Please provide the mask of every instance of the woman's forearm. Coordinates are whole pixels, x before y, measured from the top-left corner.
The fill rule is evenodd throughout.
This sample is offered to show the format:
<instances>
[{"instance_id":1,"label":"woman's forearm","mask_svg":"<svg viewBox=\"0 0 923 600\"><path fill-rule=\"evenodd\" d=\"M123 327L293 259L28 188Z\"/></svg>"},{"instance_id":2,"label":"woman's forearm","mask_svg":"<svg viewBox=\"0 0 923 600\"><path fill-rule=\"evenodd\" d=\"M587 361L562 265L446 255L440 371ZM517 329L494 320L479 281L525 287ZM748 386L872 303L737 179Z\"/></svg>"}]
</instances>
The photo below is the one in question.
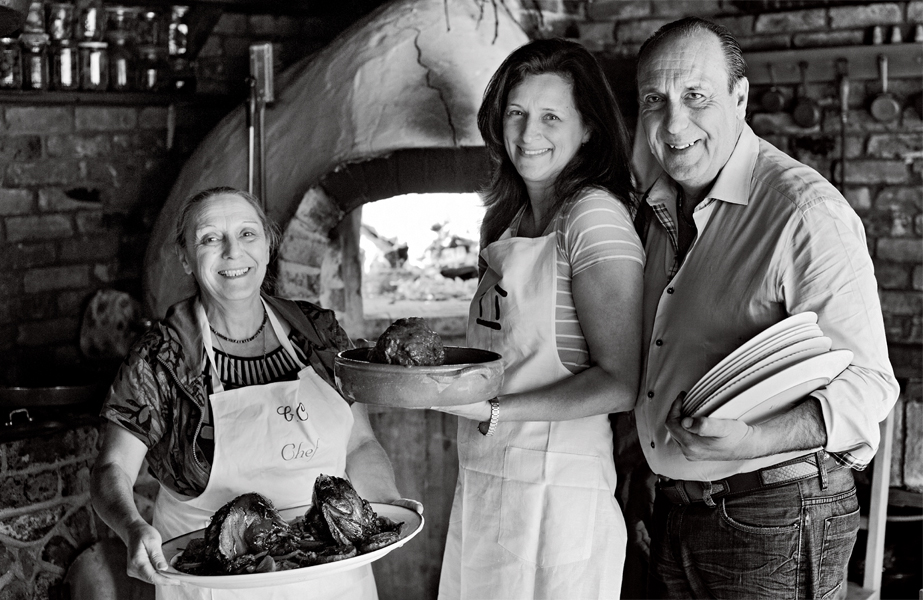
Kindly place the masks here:
<instances>
[{"instance_id":1,"label":"woman's forearm","mask_svg":"<svg viewBox=\"0 0 923 600\"><path fill-rule=\"evenodd\" d=\"M583 372L548 385L526 391L501 395L497 399L500 405L499 422L529 421L562 421L631 410L634 406L637 394L636 379L629 377L630 382L621 381L598 367L592 367ZM491 405L487 400L470 404L433 407L438 410L471 420L485 422L491 418Z\"/></svg>"},{"instance_id":2,"label":"woman's forearm","mask_svg":"<svg viewBox=\"0 0 923 600\"><path fill-rule=\"evenodd\" d=\"M547 421L568 420L603 414L633 410L637 396L637 385L635 381L625 382L606 372L597 365L571 377L568 377L558 382L523 392L505 395L500 399L501 409L501 420L510 421Z\"/></svg>"},{"instance_id":3,"label":"woman's forearm","mask_svg":"<svg viewBox=\"0 0 923 600\"><path fill-rule=\"evenodd\" d=\"M111 463L94 466L91 481L91 487L92 505L101 519L127 543L129 528L140 521L146 523L137 508L133 493L133 479L120 465Z\"/></svg>"}]
</instances>

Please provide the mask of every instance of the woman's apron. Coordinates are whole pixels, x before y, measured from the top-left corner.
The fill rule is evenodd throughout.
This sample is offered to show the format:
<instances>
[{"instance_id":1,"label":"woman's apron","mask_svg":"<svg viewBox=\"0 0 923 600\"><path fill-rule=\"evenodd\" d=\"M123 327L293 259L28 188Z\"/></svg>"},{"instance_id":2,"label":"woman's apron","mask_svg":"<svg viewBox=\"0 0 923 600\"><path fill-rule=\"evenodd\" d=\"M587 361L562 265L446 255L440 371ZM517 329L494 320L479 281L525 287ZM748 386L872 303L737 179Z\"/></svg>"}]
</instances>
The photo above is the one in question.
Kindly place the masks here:
<instances>
[{"instance_id":1,"label":"woman's apron","mask_svg":"<svg viewBox=\"0 0 923 600\"><path fill-rule=\"evenodd\" d=\"M611 430L607 415L555 422L504 422L502 403L499 424L493 437L481 435L474 420L459 419L457 435L460 469L450 521L439 589L439 599L553 599L618 598L627 537L623 518L614 496L616 481ZM505 370L501 395L542 387L573 375L559 360L555 339L556 261L556 236L553 232L537 239L510 237L510 230L480 253L488 267L470 306L467 334L467 345L501 353Z\"/></svg>"},{"instance_id":2,"label":"woman's apron","mask_svg":"<svg viewBox=\"0 0 923 600\"><path fill-rule=\"evenodd\" d=\"M311 366L301 369L296 380L259 385L225 391L214 371L215 359L210 331L204 308L198 302L197 313L205 347L212 369L215 392L210 396L214 430L214 455L209 480L202 494L193 498L181 498L162 485L155 503L153 524L165 541L207 526L212 515L225 504L243 493L258 492L280 509L311 504L314 481L319 473L345 477L346 450L353 422L351 409L338 393L316 374ZM376 600L377 593L370 564L321 579L288 585L234 590L216 590L191 586L157 586L157 598L190 600L261 599L339 599ZM286 350L297 360L297 356L274 313L264 302L276 335Z\"/></svg>"}]
</instances>

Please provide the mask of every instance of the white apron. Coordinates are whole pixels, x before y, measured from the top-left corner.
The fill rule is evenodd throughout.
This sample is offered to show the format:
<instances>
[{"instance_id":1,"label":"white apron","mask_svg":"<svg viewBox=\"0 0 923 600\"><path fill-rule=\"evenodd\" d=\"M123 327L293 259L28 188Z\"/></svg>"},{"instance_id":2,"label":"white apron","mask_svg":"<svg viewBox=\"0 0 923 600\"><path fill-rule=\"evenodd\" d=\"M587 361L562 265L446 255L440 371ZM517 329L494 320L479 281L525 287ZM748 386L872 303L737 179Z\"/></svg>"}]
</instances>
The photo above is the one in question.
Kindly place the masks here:
<instances>
[{"instance_id":1,"label":"white apron","mask_svg":"<svg viewBox=\"0 0 923 600\"><path fill-rule=\"evenodd\" d=\"M215 391L211 396L214 436L214 455L209 480L202 494L193 498L182 498L162 485L155 502L153 524L165 541L207 526L212 514L240 494L257 492L271 500L278 509L311 504L314 481L319 473L345 477L346 449L354 420L349 405L309 366L301 370L296 381L279 382L224 391L214 369L215 361L210 330L204 308L198 302L197 312L206 352L210 361ZM370 565L343 572L322 579L280 586L232 590L216 590L191 586L156 586L158 600L183 600L336 599L377 600L377 593ZM273 328L282 345L297 361L297 357L276 316L264 302Z\"/></svg>"},{"instance_id":2,"label":"white apron","mask_svg":"<svg viewBox=\"0 0 923 600\"><path fill-rule=\"evenodd\" d=\"M449 526L439 590L439 599L564 599L615 598L619 597L627 536L624 521L614 496L616 481L611 430L607 415L555 422L504 422L501 402L500 420L494 437L484 437L477 429L477 421L458 419L459 476ZM480 253L489 267L479 285L469 310L467 345L501 353L505 370L502 395L544 386L572 375L559 360L555 337L556 264L556 234L552 233L535 239L510 236L510 230Z\"/></svg>"}]
</instances>

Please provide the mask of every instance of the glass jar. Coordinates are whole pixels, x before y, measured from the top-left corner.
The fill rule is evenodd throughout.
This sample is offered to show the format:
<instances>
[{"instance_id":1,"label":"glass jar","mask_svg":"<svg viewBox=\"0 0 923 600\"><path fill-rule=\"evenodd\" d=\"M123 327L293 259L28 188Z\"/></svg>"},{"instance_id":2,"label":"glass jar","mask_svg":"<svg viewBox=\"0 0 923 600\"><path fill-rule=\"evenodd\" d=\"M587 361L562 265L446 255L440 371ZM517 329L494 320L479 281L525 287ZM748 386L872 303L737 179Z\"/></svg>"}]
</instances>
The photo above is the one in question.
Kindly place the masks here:
<instances>
[{"instance_id":1,"label":"glass jar","mask_svg":"<svg viewBox=\"0 0 923 600\"><path fill-rule=\"evenodd\" d=\"M108 44L104 42L97 42L82 42L78 44L80 61L79 73L80 77L80 89L91 91L104 91L108 88L109 80L108 57Z\"/></svg>"},{"instance_id":2,"label":"glass jar","mask_svg":"<svg viewBox=\"0 0 923 600\"><path fill-rule=\"evenodd\" d=\"M80 41L102 41L104 37L105 23L105 12L101 1L92 1L82 6L77 31L77 39Z\"/></svg>"},{"instance_id":3,"label":"glass jar","mask_svg":"<svg viewBox=\"0 0 923 600\"><path fill-rule=\"evenodd\" d=\"M21 30L25 33L45 33L44 26L45 19L43 2L39 1L34 1L29 3L29 9L24 23Z\"/></svg>"},{"instance_id":4,"label":"glass jar","mask_svg":"<svg viewBox=\"0 0 923 600\"><path fill-rule=\"evenodd\" d=\"M48 66L47 55L48 35L43 33L24 33L19 36L22 49L22 71L23 89L32 90L44 90L48 88Z\"/></svg>"},{"instance_id":5,"label":"glass jar","mask_svg":"<svg viewBox=\"0 0 923 600\"><path fill-rule=\"evenodd\" d=\"M139 63L138 70L138 91L159 91L165 88L169 79L168 65L166 59L167 48L151 45L138 46Z\"/></svg>"},{"instance_id":6,"label":"glass jar","mask_svg":"<svg viewBox=\"0 0 923 600\"><path fill-rule=\"evenodd\" d=\"M79 88L78 67L78 53L74 42L70 40L59 40L51 43L50 78L50 87L55 90L74 90Z\"/></svg>"},{"instance_id":7,"label":"glass jar","mask_svg":"<svg viewBox=\"0 0 923 600\"><path fill-rule=\"evenodd\" d=\"M139 9L135 7L123 6L105 6L106 18L106 31L107 37L114 33L121 32L130 36L135 36L137 28Z\"/></svg>"},{"instance_id":8,"label":"glass jar","mask_svg":"<svg viewBox=\"0 0 923 600\"><path fill-rule=\"evenodd\" d=\"M137 33L137 43L140 45L161 45L163 36L162 27L162 20L161 13L152 9L144 9L138 14Z\"/></svg>"},{"instance_id":9,"label":"glass jar","mask_svg":"<svg viewBox=\"0 0 923 600\"><path fill-rule=\"evenodd\" d=\"M171 12L168 30L168 48L170 57L185 56L188 48L188 43L187 38L189 30L187 20L188 6L178 5L171 6Z\"/></svg>"},{"instance_id":10,"label":"glass jar","mask_svg":"<svg viewBox=\"0 0 923 600\"><path fill-rule=\"evenodd\" d=\"M181 58L174 58L170 60L170 77L169 86L172 91L187 93L194 93L196 86L196 79L194 67L187 59Z\"/></svg>"},{"instance_id":11,"label":"glass jar","mask_svg":"<svg viewBox=\"0 0 923 600\"><path fill-rule=\"evenodd\" d=\"M109 86L112 91L128 91L134 88L136 76L135 71L135 57L128 33L123 31L109 31L107 35L109 42Z\"/></svg>"},{"instance_id":12,"label":"glass jar","mask_svg":"<svg viewBox=\"0 0 923 600\"><path fill-rule=\"evenodd\" d=\"M46 31L51 41L65 40L69 40L73 39L74 33L74 5L70 3L51 3L46 6Z\"/></svg>"},{"instance_id":13,"label":"glass jar","mask_svg":"<svg viewBox=\"0 0 923 600\"><path fill-rule=\"evenodd\" d=\"M9 37L0 38L0 89L22 89L21 53L18 39Z\"/></svg>"}]
</instances>

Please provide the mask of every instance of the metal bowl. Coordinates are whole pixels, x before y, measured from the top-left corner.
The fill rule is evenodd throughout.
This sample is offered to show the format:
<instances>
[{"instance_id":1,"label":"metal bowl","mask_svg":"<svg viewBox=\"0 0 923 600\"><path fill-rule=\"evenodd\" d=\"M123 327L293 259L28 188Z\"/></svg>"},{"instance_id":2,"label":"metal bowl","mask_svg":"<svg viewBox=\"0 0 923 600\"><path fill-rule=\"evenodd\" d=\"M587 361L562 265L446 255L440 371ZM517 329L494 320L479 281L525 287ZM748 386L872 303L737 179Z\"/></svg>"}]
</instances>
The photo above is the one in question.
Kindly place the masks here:
<instances>
[{"instance_id":1,"label":"metal bowl","mask_svg":"<svg viewBox=\"0 0 923 600\"><path fill-rule=\"evenodd\" d=\"M467 404L488 400L497 396L503 381L503 368L500 354L480 349L447 346L445 350L446 360L443 366L413 366L389 365L370 362L369 357L372 348L359 348L341 352L336 356L334 366L336 382L341 394L349 400L362 403L405 408L423 408Z\"/></svg>"}]
</instances>

